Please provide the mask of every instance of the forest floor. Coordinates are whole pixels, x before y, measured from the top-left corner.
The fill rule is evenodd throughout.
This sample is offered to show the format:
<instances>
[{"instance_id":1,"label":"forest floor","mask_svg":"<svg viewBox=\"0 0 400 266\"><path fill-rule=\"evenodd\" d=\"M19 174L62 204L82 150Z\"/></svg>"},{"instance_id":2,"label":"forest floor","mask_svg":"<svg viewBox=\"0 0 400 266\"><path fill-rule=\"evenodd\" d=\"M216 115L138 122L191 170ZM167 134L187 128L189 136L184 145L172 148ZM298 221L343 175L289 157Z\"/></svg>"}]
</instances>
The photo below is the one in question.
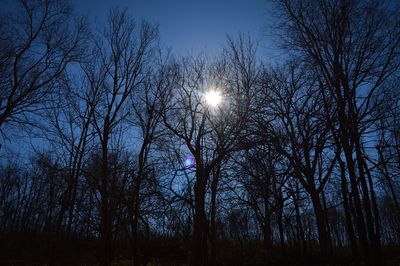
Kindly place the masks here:
<instances>
[{"instance_id":1,"label":"forest floor","mask_svg":"<svg viewBox=\"0 0 400 266\"><path fill-rule=\"evenodd\" d=\"M287 246L284 254L277 245L271 250L267 250L260 242L248 243L241 243L222 241L217 246L217 265L226 266L252 265L261 266L311 266L326 265L349 266L355 265L352 261L350 248L335 248L332 260L328 261L320 256L317 246L309 246L302 253L300 247ZM26 239L26 241L17 241L0 242L0 265L86 265L98 265L102 254L98 252L100 248L98 241L78 241L55 243ZM161 239L157 239L148 242L141 253L141 261L146 261L146 266L159 266L188 265L191 256L190 247L190 241L181 241ZM384 246L382 250L382 265L393 266L400 266L400 246ZM121 242L114 245L119 254L115 254L114 266L130 266L134 265L131 259L129 245Z\"/></svg>"}]
</instances>

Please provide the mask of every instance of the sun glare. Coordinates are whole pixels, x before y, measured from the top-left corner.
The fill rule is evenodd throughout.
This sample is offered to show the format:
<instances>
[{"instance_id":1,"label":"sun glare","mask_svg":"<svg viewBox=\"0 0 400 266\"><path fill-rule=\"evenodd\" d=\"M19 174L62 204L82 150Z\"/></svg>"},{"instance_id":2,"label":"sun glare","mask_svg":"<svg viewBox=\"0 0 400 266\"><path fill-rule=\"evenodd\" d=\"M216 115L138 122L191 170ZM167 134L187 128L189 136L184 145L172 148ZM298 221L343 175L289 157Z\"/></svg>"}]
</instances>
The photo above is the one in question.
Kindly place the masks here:
<instances>
[{"instance_id":1,"label":"sun glare","mask_svg":"<svg viewBox=\"0 0 400 266\"><path fill-rule=\"evenodd\" d=\"M219 105L221 103L222 97L220 93L220 92L214 90L210 90L212 91L207 92L205 96L205 97L207 104L213 107L215 107Z\"/></svg>"}]
</instances>

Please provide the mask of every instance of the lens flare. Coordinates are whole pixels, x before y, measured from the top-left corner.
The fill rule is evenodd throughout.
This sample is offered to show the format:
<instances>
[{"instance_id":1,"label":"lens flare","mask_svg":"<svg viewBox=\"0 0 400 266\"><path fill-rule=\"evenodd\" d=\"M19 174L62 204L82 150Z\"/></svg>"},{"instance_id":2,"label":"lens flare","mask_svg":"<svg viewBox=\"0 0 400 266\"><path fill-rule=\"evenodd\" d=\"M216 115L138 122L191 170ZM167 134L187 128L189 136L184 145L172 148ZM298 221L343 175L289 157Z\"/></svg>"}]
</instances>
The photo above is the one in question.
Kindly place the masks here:
<instances>
[{"instance_id":1,"label":"lens flare","mask_svg":"<svg viewBox=\"0 0 400 266\"><path fill-rule=\"evenodd\" d=\"M195 164L195 160L193 156L187 156L183 162L184 166L188 168L193 167Z\"/></svg>"}]
</instances>

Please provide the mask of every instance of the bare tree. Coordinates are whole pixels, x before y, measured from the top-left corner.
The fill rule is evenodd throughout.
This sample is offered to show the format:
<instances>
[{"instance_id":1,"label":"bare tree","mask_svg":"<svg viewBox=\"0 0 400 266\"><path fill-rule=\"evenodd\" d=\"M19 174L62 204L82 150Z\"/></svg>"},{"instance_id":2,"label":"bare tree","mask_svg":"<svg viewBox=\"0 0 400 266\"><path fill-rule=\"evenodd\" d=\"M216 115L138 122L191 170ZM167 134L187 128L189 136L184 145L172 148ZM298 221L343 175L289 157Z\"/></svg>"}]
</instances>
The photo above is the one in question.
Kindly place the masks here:
<instances>
[{"instance_id":1,"label":"bare tree","mask_svg":"<svg viewBox=\"0 0 400 266\"><path fill-rule=\"evenodd\" d=\"M165 134L165 129L162 125L162 109L165 105L163 101L165 99L164 94L169 90L175 79L174 66L170 61L169 56L164 56L160 50L159 56L153 66L153 70L144 78L143 83L140 90L136 90L130 95L132 99L132 114L130 119L130 123L136 131L136 140L133 149L138 151L133 164L135 168L131 180L128 181L128 194L124 197L129 215L129 223L131 227L131 239L133 250L133 259L140 264L143 263L139 255L139 225L148 223L145 219L146 213L150 214L152 209L151 204L157 204L161 209L161 201L156 200L161 198L158 190L157 171L160 167L156 161L159 156L155 150L161 139ZM144 247L141 251L145 252Z\"/></svg>"},{"instance_id":2,"label":"bare tree","mask_svg":"<svg viewBox=\"0 0 400 266\"><path fill-rule=\"evenodd\" d=\"M283 187L287 179L285 162L284 158L271 147L261 144L259 144L249 150L247 150L233 157L235 163L239 167L232 167L235 171L233 178L237 181L246 193L242 197L237 188L234 188L232 193L238 194L239 201L250 207L261 229L265 246L270 255L272 255L273 243L272 220L273 215L277 213L280 206L284 206L287 197L275 194L281 192L276 188Z\"/></svg>"},{"instance_id":3,"label":"bare tree","mask_svg":"<svg viewBox=\"0 0 400 266\"><path fill-rule=\"evenodd\" d=\"M321 87L324 97L326 118L332 129L338 150L344 155L347 172L352 190L354 207L354 218L359 239L365 257L372 257L366 262L379 263L380 249L379 217L374 186L370 171L365 158L363 139L368 133L369 126L368 121L372 110L378 106L372 106L371 97L380 90L387 78L398 70L399 64L400 35L398 25L398 9L392 9L383 1L300 1L282 0L279 6L282 12L284 36L286 46L293 51L296 56L308 64L309 69L315 73L320 79Z\"/></svg>"},{"instance_id":4,"label":"bare tree","mask_svg":"<svg viewBox=\"0 0 400 266\"><path fill-rule=\"evenodd\" d=\"M0 43L0 82L1 86L0 111L0 130L4 136L5 123L12 125L36 125L30 115L44 109L46 100L49 95L59 90L58 83L62 80L68 65L79 60L84 53L85 41L87 33L84 21L75 21L69 17L72 16L70 5L66 1L48 0L20 0L16 5L15 14L2 15L0 29L2 35Z\"/></svg>"},{"instance_id":5,"label":"bare tree","mask_svg":"<svg viewBox=\"0 0 400 266\"><path fill-rule=\"evenodd\" d=\"M287 158L291 167L290 171L294 178L298 179L309 194L313 204L317 225L321 252L324 257L331 255L331 241L327 226L326 212L323 207L322 200L325 186L334 168L336 161L336 153L329 147L330 129L326 124L323 113L323 106L316 82L298 67L289 65L288 70L274 71L265 78L265 83L266 100L270 107L266 107L266 111L275 117L272 123L260 122L260 128L264 131L274 150Z\"/></svg>"},{"instance_id":6,"label":"bare tree","mask_svg":"<svg viewBox=\"0 0 400 266\"><path fill-rule=\"evenodd\" d=\"M205 265L215 262L209 261L208 248L208 243L210 235L210 224L206 214L206 193L213 173L215 178L219 178L215 171L228 155L243 148L241 141L246 134L248 118L250 111L250 97L255 75L254 47L249 46L241 39L238 46L232 40L229 44L229 55L228 60L216 65L208 64L202 57L191 60L186 59L181 65L179 74L180 78L169 95L169 100L163 116L164 124L179 142L178 146L181 152L186 150L194 159L194 216L193 253L191 263L195 265ZM215 90L221 94L222 102L217 106L213 106L205 101L207 93ZM214 179L213 193L217 192L218 180ZM228 71L228 66L232 67L232 72ZM216 202L214 194L212 202Z\"/></svg>"},{"instance_id":7,"label":"bare tree","mask_svg":"<svg viewBox=\"0 0 400 266\"><path fill-rule=\"evenodd\" d=\"M94 107L92 123L96 135L100 143L101 165L98 188L101 198L101 235L104 243L103 256L103 265L110 265L112 260L112 238L114 211L112 206L113 202L112 194L115 193L115 181L110 169L111 163L108 158L110 154L117 154L118 138L114 138L127 121L133 112L131 100L135 91L140 90L148 74L152 45L157 36L157 28L146 22L137 23L130 18L126 11L112 10L109 15L107 27L95 38L94 45L95 61L89 64L85 72L90 90L96 90L96 94L99 99Z\"/></svg>"}]
</instances>

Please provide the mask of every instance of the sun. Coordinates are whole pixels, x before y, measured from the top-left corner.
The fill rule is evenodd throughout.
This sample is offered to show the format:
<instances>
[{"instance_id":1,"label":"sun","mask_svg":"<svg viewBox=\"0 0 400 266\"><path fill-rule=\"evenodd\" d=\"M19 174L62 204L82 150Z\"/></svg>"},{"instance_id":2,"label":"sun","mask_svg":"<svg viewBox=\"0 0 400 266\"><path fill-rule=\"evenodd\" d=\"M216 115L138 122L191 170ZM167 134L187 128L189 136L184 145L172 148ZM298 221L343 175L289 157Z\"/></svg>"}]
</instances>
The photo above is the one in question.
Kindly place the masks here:
<instances>
[{"instance_id":1,"label":"sun","mask_svg":"<svg viewBox=\"0 0 400 266\"><path fill-rule=\"evenodd\" d=\"M221 102L222 101L222 97L220 93L220 92L213 90L209 90L205 95L205 97L207 104L213 107L214 107L218 106Z\"/></svg>"}]
</instances>

